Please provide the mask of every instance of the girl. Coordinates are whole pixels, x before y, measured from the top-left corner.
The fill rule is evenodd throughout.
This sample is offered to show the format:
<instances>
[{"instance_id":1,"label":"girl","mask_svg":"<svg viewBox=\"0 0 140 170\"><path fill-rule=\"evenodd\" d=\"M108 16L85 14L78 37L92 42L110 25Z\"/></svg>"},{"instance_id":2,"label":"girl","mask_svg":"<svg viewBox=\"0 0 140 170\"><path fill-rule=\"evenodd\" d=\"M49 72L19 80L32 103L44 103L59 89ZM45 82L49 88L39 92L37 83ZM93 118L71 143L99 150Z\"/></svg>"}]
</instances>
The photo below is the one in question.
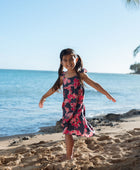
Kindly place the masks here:
<instances>
[{"instance_id":1,"label":"girl","mask_svg":"<svg viewBox=\"0 0 140 170\"><path fill-rule=\"evenodd\" d=\"M80 56L75 53L73 49L68 48L61 51L60 56L60 67L58 71L58 78L52 88L49 89L46 94L43 95L40 101L39 106L41 109L43 106L43 104L46 98L53 94L55 92L63 85L63 96L64 98L62 106L63 111L62 124L61 124L63 128L63 134L65 134L66 152L66 159L68 160L72 159L73 155L73 151L74 141L72 135L91 137L95 134L95 132L93 128L87 121L85 117L85 107L83 102L84 96L84 90L83 81L103 94L110 100L111 100L116 103L116 100L106 91L97 83L90 79L86 73L86 69L83 69L83 64ZM66 68L67 70L65 73L62 68Z\"/></svg>"}]
</instances>

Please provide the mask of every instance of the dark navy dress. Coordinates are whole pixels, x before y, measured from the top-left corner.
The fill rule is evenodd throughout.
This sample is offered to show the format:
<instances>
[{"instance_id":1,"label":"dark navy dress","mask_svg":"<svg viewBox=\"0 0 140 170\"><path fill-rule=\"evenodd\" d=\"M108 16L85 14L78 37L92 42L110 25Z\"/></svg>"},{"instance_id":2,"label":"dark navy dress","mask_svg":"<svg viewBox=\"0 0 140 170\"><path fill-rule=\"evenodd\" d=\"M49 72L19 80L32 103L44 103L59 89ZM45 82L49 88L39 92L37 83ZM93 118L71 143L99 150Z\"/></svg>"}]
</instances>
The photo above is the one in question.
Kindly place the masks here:
<instances>
[{"instance_id":1,"label":"dark navy dress","mask_svg":"<svg viewBox=\"0 0 140 170\"><path fill-rule=\"evenodd\" d=\"M94 135L95 133L94 129L93 128L88 122L85 117L85 107L83 102L84 96L84 88L81 84L79 79L78 76L75 76L70 78L66 78L65 76L65 72L64 71L62 75L63 77L63 96L64 98L62 106L63 111L62 124L61 124L64 130L63 131L64 134L68 134L72 135L83 136L89 137ZM82 72L86 72L85 68L84 70L83 68Z\"/></svg>"}]
</instances>

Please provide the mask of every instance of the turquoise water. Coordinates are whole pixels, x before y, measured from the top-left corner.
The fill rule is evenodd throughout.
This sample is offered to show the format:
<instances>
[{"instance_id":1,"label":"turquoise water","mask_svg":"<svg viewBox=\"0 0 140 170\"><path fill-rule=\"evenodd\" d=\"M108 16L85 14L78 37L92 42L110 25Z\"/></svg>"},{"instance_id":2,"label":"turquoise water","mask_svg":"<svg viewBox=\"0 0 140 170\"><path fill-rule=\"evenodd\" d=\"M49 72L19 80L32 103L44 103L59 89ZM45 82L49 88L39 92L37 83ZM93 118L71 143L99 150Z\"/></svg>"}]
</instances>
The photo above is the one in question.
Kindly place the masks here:
<instances>
[{"instance_id":1,"label":"turquoise water","mask_svg":"<svg viewBox=\"0 0 140 170\"><path fill-rule=\"evenodd\" d=\"M33 133L38 131L40 127L55 125L56 121L62 117L62 111L61 107L63 99L62 93L56 93L49 97L46 101L42 110L38 106L39 101L41 97L53 84L57 78L57 72L47 71L36 71L14 70L0 70L0 136L7 136L11 135L29 133ZM110 101L103 95L87 85L85 89L85 98L84 102L86 107L86 116L90 117L102 114L113 113L123 113L135 108L140 110L140 75L120 74L116 74L88 73L89 77L100 84L104 88L117 100L116 104Z\"/></svg>"}]
</instances>

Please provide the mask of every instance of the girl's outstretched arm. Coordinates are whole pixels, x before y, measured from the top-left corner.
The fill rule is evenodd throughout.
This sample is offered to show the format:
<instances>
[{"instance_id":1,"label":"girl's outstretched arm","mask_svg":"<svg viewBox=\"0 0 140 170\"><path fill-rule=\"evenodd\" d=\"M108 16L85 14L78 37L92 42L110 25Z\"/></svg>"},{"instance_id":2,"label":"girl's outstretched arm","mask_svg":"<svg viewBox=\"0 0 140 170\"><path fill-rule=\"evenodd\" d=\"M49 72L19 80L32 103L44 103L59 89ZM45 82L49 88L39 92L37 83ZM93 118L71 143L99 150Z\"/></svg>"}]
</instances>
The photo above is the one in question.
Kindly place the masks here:
<instances>
[{"instance_id":1,"label":"girl's outstretched arm","mask_svg":"<svg viewBox=\"0 0 140 170\"><path fill-rule=\"evenodd\" d=\"M39 103L39 107L42 108L43 108L43 105L46 99L46 98L50 96L58 90L59 89L56 90L52 88L50 88L42 97ZM60 79L60 85L62 85L63 81L61 76Z\"/></svg>"},{"instance_id":2,"label":"girl's outstretched arm","mask_svg":"<svg viewBox=\"0 0 140 170\"><path fill-rule=\"evenodd\" d=\"M94 88L101 93L105 95L106 95L106 96L108 99L114 101L112 102L116 102L116 101L106 90L101 87L101 85L100 85L92 80L92 79L89 78L87 74L83 73L81 73L82 79L89 85Z\"/></svg>"}]
</instances>

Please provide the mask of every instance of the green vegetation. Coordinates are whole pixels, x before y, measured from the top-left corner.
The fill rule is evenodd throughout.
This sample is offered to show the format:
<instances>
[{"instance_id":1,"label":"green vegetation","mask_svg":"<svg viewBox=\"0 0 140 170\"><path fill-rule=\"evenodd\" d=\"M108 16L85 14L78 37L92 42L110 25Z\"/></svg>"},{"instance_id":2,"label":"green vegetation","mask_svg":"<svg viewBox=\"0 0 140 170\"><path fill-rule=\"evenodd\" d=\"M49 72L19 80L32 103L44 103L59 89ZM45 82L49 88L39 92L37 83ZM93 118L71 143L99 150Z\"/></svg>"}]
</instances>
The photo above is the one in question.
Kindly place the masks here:
<instances>
[{"instance_id":1,"label":"green vegetation","mask_svg":"<svg viewBox=\"0 0 140 170\"><path fill-rule=\"evenodd\" d=\"M138 0L127 0L127 3L130 4L139 5L140 1Z\"/></svg>"},{"instance_id":2,"label":"green vegetation","mask_svg":"<svg viewBox=\"0 0 140 170\"><path fill-rule=\"evenodd\" d=\"M136 63L131 65L130 64L130 68L132 71L133 69L135 74L140 74L140 63ZM140 44L133 52L133 56L136 57L136 56L140 51Z\"/></svg>"},{"instance_id":3,"label":"green vegetation","mask_svg":"<svg viewBox=\"0 0 140 170\"><path fill-rule=\"evenodd\" d=\"M130 64L130 68L132 71L133 69L135 74L140 74L140 63L136 63L131 65Z\"/></svg>"},{"instance_id":4,"label":"green vegetation","mask_svg":"<svg viewBox=\"0 0 140 170\"><path fill-rule=\"evenodd\" d=\"M132 71L133 69L135 74L140 74L140 63L136 63L131 65L130 64L130 68ZM139 6L140 1L138 0L127 0L128 5L129 4L133 4L137 6L138 4ZM140 53L140 44L134 51L133 53L134 57L136 56L139 51Z\"/></svg>"}]
</instances>

